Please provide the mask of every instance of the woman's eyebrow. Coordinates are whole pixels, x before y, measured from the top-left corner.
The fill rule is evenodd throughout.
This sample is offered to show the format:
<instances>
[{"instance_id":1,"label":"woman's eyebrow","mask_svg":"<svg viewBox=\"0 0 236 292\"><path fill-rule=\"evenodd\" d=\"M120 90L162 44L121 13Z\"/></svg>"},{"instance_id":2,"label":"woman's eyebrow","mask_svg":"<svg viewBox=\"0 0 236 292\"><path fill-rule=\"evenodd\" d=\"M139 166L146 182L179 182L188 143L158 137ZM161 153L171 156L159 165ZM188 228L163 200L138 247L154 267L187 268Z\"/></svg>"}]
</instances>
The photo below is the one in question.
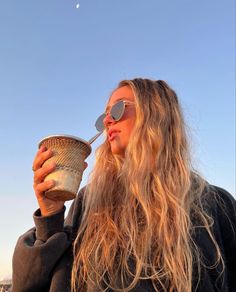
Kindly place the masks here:
<instances>
[{"instance_id":1,"label":"woman's eyebrow","mask_svg":"<svg viewBox=\"0 0 236 292\"><path fill-rule=\"evenodd\" d=\"M130 100L126 97L121 97L117 99L113 105L119 101L124 100L124 101L128 101ZM111 107L112 106L108 106L105 108L105 112L107 112Z\"/></svg>"}]
</instances>

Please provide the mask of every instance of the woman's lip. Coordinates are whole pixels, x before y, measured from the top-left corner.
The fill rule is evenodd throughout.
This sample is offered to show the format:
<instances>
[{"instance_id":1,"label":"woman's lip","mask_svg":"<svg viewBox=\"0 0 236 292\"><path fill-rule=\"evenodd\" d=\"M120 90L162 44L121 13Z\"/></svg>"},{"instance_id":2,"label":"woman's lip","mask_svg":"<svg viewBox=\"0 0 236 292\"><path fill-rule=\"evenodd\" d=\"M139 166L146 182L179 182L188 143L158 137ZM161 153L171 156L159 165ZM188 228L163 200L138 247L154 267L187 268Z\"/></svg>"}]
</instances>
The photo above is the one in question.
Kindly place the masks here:
<instances>
[{"instance_id":1,"label":"woman's lip","mask_svg":"<svg viewBox=\"0 0 236 292\"><path fill-rule=\"evenodd\" d=\"M108 135L108 140L110 141L114 140L117 136L119 132L120 131L117 131L113 130L115 131L110 131Z\"/></svg>"}]
</instances>

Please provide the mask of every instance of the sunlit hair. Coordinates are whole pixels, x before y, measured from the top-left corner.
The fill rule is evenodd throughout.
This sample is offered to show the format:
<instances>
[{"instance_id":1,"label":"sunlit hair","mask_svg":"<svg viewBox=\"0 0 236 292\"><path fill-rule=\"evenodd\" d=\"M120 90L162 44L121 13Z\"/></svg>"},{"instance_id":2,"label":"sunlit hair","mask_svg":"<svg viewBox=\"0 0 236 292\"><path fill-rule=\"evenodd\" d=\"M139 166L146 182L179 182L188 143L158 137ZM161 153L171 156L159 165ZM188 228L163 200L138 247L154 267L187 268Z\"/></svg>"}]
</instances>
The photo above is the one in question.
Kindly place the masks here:
<instances>
[{"instance_id":1,"label":"sunlit hair","mask_svg":"<svg viewBox=\"0 0 236 292\"><path fill-rule=\"evenodd\" d=\"M74 260L72 274L72 291L105 291L108 287L116 291L129 291L136 286L140 279L149 279L156 290L188 292L192 291L193 274L193 262L200 263L201 255L192 238L194 228L190 219L190 215L195 217L199 225L205 227L216 249L217 255L216 265L222 260L220 252L211 232L211 218L204 212L199 198L207 184L192 168L185 125L176 93L163 80L154 81L146 79L135 79L120 82L118 87L129 86L132 90L135 98L136 120L124 158L112 154L107 140L96 150L96 162L84 195L84 209L82 221L74 245Z\"/></svg>"}]
</instances>

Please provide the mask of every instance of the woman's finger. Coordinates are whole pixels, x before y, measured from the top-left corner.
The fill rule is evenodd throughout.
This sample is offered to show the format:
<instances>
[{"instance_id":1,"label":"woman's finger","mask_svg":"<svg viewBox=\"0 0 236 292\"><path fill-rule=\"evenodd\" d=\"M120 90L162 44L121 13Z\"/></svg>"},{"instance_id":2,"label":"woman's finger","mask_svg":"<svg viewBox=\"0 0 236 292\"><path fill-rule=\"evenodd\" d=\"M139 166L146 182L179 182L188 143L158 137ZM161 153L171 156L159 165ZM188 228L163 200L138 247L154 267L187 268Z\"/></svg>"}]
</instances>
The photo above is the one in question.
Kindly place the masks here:
<instances>
[{"instance_id":1,"label":"woman's finger","mask_svg":"<svg viewBox=\"0 0 236 292\"><path fill-rule=\"evenodd\" d=\"M42 167L42 166L45 161L53 156L53 153L51 149L44 149L37 153L37 154L33 163L33 167L34 171L35 171Z\"/></svg>"},{"instance_id":2,"label":"woman's finger","mask_svg":"<svg viewBox=\"0 0 236 292\"><path fill-rule=\"evenodd\" d=\"M55 170L56 166L56 163L54 162L50 162L52 163L49 163L40 168L34 172L34 183L39 184L37 183L41 183L48 174Z\"/></svg>"},{"instance_id":3,"label":"woman's finger","mask_svg":"<svg viewBox=\"0 0 236 292\"><path fill-rule=\"evenodd\" d=\"M88 163L86 162L84 162L84 170L88 167Z\"/></svg>"},{"instance_id":4,"label":"woman's finger","mask_svg":"<svg viewBox=\"0 0 236 292\"><path fill-rule=\"evenodd\" d=\"M55 181L53 180L49 180L44 182L43 182L39 184L37 184L34 186L35 192L37 197L41 197L44 193L44 192L48 190L54 186L55 186Z\"/></svg>"}]
</instances>

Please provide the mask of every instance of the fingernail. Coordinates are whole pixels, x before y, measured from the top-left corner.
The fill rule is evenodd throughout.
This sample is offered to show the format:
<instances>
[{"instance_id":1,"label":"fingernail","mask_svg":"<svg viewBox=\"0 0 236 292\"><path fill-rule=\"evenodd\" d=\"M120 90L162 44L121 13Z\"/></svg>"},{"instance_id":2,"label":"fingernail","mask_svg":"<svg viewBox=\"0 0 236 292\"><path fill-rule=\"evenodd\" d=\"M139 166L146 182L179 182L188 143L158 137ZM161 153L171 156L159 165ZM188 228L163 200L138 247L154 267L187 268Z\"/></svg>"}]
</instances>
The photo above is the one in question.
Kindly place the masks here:
<instances>
[{"instance_id":1,"label":"fingernail","mask_svg":"<svg viewBox=\"0 0 236 292\"><path fill-rule=\"evenodd\" d=\"M49 183L50 188L51 187L55 185L55 181L53 180L52 179Z\"/></svg>"},{"instance_id":2,"label":"fingernail","mask_svg":"<svg viewBox=\"0 0 236 292\"><path fill-rule=\"evenodd\" d=\"M46 150L46 146L42 145L40 148L41 153L42 152Z\"/></svg>"},{"instance_id":3,"label":"fingernail","mask_svg":"<svg viewBox=\"0 0 236 292\"><path fill-rule=\"evenodd\" d=\"M55 168L56 167L56 163L55 162L51 162L50 165L51 168Z\"/></svg>"}]
</instances>

